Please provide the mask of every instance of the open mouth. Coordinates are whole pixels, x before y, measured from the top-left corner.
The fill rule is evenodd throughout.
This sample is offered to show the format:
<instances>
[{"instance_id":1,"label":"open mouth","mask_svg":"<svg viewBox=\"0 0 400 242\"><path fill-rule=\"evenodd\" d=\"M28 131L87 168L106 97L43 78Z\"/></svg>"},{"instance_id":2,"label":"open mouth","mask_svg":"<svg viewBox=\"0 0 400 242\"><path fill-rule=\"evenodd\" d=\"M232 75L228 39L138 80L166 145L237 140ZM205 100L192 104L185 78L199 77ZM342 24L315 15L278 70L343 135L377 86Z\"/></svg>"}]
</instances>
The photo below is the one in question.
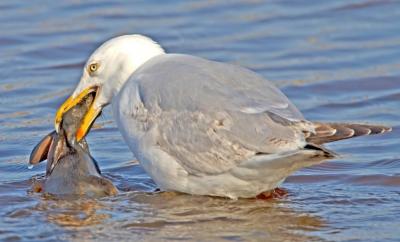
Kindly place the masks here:
<instances>
[{"instance_id":1,"label":"open mouth","mask_svg":"<svg viewBox=\"0 0 400 242\"><path fill-rule=\"evenodd\" d=\"M55 127L57 132L59 132L61 127L64 116L69 110L78 105L86 105L88 108L84 115L83 114L80 120L80 125L76 132L76 137L79 142L85 136L92 126L95 120L101 113L101 108L94 105L96 101L99 91L99 86L93 86L85 89L75 97L70 97L61 105L56 114L55 123Z\"/></svg>"},{"instance_id":2,"label":"open mouth","mask_svg":"<svg viewBox=\"0 0 400 242\"><path fill-rule=\"evenodd\" d=\"M92 106L97 96L97 91L93 91L95 92L91 92L84 97L79 105L85 105L88 107L89 107L86 111L84 116L80 119L81 124L82 124L89 111L92 109ZM97 118L97 117L101 115L101 111L100 111L94 116L93 121L91 121L87 129L86 133L90 131L94 123L94 122ZM78 128L77 133L79 130Z\"/></svg>"},{"instance_id":3,"label":"open mouth","mask_svg":"<svg viewBox=\"0 0 400 242\"><path fill-rule=\"evenodd\" d=\"M73 140L77 131L82 123L85 116L93 103L96 96L96 92L90 92L85 96L74 106L64 113L61 120L59 134L63 133L64 134L68 137L69 141Z\"/></svg>"}]
</instances>

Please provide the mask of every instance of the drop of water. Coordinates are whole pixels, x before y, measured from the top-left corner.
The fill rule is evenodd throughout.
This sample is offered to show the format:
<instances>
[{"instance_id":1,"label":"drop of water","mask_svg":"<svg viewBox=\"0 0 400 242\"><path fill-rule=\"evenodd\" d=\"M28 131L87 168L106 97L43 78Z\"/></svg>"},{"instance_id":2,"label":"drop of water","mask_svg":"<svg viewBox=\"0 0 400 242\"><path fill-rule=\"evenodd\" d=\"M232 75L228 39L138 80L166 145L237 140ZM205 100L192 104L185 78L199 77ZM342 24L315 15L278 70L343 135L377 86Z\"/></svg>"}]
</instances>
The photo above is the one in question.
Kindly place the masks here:
<instances>
[{"instance_id":1,"label":"drop of water","mask_svg":"<svg viewBox=\"0 0 400 242\"><path fill-rule=\"evenodd\" d=\"M30 164L28 164L28 168L29 170L33 169L34 165Z\"/></svg>"}]
</instances>

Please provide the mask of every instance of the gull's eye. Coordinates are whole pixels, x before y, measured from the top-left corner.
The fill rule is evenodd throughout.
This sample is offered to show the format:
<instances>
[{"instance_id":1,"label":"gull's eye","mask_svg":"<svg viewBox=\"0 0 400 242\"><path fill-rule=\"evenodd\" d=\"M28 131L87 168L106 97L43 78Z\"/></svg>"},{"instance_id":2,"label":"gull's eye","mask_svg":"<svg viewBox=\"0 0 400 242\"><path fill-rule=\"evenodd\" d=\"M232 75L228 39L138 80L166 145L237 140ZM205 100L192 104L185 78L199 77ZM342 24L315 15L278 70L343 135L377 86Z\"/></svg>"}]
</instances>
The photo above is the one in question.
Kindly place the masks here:
<instances>
[{"instance_id":1,"label":"gull's eye","mask_svg":"<svg viewBox=\"0 0 400 242\"><path fill-rule=\"evenodd\" d=\"M93 63L88 66L88 70L89 74L92 74L97 71L98 67L98 63Z\"/></svg>"}]
</instances>

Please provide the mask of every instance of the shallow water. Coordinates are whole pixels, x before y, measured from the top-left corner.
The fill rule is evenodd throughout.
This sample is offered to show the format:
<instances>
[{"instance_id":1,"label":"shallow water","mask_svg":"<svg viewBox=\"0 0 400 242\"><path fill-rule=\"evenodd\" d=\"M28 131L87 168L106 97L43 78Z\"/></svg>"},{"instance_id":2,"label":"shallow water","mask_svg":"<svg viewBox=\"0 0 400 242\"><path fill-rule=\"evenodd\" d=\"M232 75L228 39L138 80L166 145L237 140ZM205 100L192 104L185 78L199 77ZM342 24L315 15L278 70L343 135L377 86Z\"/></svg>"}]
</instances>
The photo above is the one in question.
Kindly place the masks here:
<instances>
[{"instance_id":1,"label":"shallow water","mask_svg":"<svg viewBox=\"0 0 400 242\"><path fill-rule=\"evenodd\" d=\"M364 241L400 240L400 155L399 150L400 120L400 2L387 0L297 1L232 1L228 3L216 1L189 2L171 1L165 5L144 0L129 4L124 1L71 1L67 3L23 1L0 1L0 236L0 240L16 241L21 240L160 240L283 241L343 240ZM52 130L54 113L76 85L86 58L98 45L110 37L125 33L141 33L155 37L168 51L192 54L212 59L244 65L258 72L278 85L304 113L307 119L379 123L394 126L394 131L386 135L359 138L330 144L329 148L341 154L340 158L296 172L281 186L289 193L284 197L267 200L233 200L155 192L156 186L135 161L115 126L109 108L96 123L88 138L93 156L98 160L103 171L123 192L115 197L96 200L85 199L70 201L57 200L28 192L32 177L43 175L45 163L28 170L27 162L30 151L40 138Z\"/></svg>"}]
</instances>

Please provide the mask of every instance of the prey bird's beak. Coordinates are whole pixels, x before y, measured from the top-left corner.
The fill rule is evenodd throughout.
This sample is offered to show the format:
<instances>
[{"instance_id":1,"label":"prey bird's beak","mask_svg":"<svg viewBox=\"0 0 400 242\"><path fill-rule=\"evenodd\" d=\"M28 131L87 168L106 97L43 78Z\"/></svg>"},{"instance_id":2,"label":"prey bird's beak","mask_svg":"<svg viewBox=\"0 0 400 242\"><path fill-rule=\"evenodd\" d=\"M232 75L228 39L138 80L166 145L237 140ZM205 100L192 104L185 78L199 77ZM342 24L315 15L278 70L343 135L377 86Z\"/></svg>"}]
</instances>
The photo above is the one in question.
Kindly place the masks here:
<instances>
[{"instance_id":1,"label":"prey bird's beak","mask_svg":"<svg viewBox=\"0 0 400 242\"><path fill-rule=\"evenodd\" d=\"M96 93L95 97L89 109L85 115L79 128L77 131L76 136L78 142L86 135L94 121L101 112L101 108L96 108L94 104L96 100L99 87L93 86L85 89L75 97L71 96L64 102L56 112L55 123L55 128L58 134L59 133L62 120L64 114L73 107L79 103L88 95L94 92Z\"/></svg>"}]
</instances>

